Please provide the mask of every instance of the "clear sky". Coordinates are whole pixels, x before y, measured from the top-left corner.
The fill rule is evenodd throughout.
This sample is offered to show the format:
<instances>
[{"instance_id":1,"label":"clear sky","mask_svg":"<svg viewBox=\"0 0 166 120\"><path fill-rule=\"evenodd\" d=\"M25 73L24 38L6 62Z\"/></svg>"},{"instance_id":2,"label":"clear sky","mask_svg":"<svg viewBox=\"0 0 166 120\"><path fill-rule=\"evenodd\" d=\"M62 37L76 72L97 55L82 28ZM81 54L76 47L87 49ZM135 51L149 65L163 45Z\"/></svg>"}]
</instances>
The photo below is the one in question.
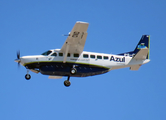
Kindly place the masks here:
<instances>
[{"instance_id":1,"label":"clear sky","mask_svg":"<svg viewBox=\"0 0 166 120\"><path fill-rule=\"evenodd\" d=\"M0 49L1 53L0 72L0 119L3 120L85 120L166 120L166 61L165 53L166 37L166 0L82 0L84 1L73 0L0 0ZM137 71L130 71L129 68L115 70L105 74L92 77L80 78L71 78L72 85L67 89L62 82L68 78L65 77L53 80L43 75L30 72L32 77L30 81L25 80L26 69L21 65L19 70L14 60L16 59L16 51L21 50L21 56L30 55L37 55L49 49L61 48L67 37L61 35L70 32L76 21L82 21L89 22L88 35L84 50L87 51L107 53L120 53L134 50L138 42L143 34L148 34L151 36L150 55L151 63L144 65Z\"/></svg>"}]
</instances>

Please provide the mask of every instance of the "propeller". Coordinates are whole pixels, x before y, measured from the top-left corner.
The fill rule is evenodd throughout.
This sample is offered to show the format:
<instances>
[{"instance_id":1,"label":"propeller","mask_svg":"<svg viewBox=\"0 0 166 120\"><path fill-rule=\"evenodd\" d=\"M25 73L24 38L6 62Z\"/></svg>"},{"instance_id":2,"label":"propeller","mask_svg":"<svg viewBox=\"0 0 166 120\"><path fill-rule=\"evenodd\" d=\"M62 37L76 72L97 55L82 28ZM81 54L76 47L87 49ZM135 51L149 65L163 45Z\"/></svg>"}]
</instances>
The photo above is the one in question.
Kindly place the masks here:
<instances>
[{"instance_id":1,"label":"propeller","mask_svg":"<svg viewBox=\"0 0 166 120\"><path fill-rule=\"evenodd\" d=\"M17 51L17 59L20 59L20 51Z\"/></svg>"},{"instance_id":2,"label":"propeller","mask_svg":"<svg viewBox=\"0 0 166 120\"><path fill-rule=\"evenodd\" d=\"M20 67L20 61L21 63L20 55L20 51L17 51L17 59L15 59L15 62L18 62L18 67Z\"/></svg>"}]
</instances>

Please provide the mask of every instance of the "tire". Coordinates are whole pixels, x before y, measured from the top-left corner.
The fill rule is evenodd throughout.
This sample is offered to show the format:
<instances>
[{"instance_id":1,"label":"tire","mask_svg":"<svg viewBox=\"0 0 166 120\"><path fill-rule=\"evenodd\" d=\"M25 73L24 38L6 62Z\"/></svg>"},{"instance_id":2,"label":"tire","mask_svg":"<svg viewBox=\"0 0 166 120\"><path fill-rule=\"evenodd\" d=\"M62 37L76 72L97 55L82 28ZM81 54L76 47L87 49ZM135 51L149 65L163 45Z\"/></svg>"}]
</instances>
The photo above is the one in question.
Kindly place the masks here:
<instances>
[{"instance_id":1,"label":"tire","mask_svg":"<svg viewBox=\"0 0 166 120\"><path fill-rule=\"evenodd\" d=\"M31 75L30 74L26 74L25 77L26 80L30 80L31 79Z\"/></svg>"},{"instance_id":2,"label":"tire","mask_svg":"<svg viewBox=\"0 0 166 120\"><path fill-rule=\"evenodd\" d=\"M64 84L67 88L68 87L71 85L70 81L66 80L65 79Z\"/></svg>"},{"instance_id":3,"label":"tire","mask_svg":"<svg viewBox=\"0 0 166 120\"><path fill-rule=\"evenodd\" d=\"M76 68L71 68L70 73L73 75L77 73L77 72Z\"/></svg>"}]
</instances>

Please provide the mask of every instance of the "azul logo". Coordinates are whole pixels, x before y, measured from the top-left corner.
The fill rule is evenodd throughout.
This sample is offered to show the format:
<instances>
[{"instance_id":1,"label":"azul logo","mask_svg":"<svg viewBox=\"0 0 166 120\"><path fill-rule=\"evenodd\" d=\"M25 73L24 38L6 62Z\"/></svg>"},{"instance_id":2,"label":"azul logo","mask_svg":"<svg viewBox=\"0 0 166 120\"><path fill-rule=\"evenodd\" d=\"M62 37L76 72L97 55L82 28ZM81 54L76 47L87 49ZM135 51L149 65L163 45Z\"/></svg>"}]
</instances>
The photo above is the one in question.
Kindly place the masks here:
<instances>
[{"instance_id":1,"label":"azul logo","mask_svg":"<svg viewBox=\"0 0 166 120\"><path fill-rule=\"evenodd\" d=\"M125 57L122 58L111 56L110 61L119 62L125 62Z\"/></svg>"},{"instance_id":2,"label":"azul logo","mask_svg":"<svg viewBox=\"0 0 166 120\"><path fill-rule=\"evenodd\" d=\"M145 45L145 43L142 43L138 45L137 49L147 48Z\"/></svg>"}]
</instances>

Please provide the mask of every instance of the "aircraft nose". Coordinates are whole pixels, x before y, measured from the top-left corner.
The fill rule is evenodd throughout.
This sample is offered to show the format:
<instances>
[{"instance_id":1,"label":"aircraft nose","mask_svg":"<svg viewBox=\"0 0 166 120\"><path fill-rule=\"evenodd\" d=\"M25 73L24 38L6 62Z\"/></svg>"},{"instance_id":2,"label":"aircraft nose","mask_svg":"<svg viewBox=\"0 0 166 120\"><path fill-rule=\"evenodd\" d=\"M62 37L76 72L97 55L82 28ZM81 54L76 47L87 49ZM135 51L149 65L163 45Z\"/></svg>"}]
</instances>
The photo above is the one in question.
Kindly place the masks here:
<instances>
[{"instance_id":1,"label":"aircraft nose","mask_svg":"<svg viewBox=\"0 0 166 120\"><path fill-rule=\"evenodd\" d=\"M19 62L23 65L27 63L32 62L36 60L36 56L23 56L20 58L21 62Z\"/></svg>"},{"instance_id":2,"label":"aircraft nose","mask_svg":"<svg viewBox=\"0 0 166 120\"><path fill-rule=\"evenodd\" d=\"M19 64L23 65L24 61L23 57L18 57L20 58L13 60Z\"/></svg>"},{"instance_id":3,"label":"aircraft nose","mask_svg":"<svg viewBox=\"0 0 166 120\"><path fill-rule=\"evenodd\" d=\"M21 61L20 55L20 51L17 51L17 59L13 60L18 63L18 67L20 65Z\"/></svg>"},{"instance_id":4,"label":"aircraft nose","mask_svg":"<svg viewBox=\"0 0 166 120\"><path fill-rule=\"evenodd\" d=\"M29 60L27 56L23 56L20 58L20 62L22 65L26 63L27 61L28 63L28 59Z\"/></svg>"}]
</instances>

